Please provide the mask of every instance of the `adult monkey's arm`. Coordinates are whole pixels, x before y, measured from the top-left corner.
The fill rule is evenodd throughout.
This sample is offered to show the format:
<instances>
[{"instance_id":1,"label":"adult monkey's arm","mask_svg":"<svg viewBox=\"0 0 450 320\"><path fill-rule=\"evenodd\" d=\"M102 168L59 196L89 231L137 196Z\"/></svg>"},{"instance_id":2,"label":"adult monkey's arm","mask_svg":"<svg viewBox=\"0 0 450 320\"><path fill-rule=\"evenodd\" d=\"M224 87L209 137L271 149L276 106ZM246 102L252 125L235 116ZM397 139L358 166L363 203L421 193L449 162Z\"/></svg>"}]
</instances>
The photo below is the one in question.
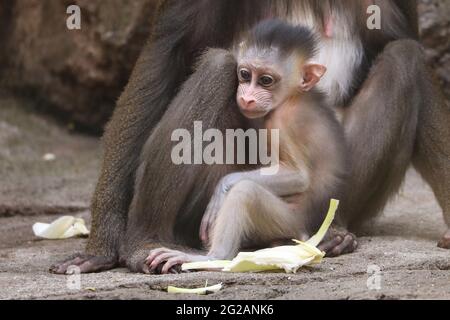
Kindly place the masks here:
<instances>
[{"instance_id":1,"label":"adult monkey's arm","mask_svg":"<svg viewBox=\"0 0 450 320\"><path fill-rule=\"evenodd\" d=\"M152 130L160 120L177 88L184 79L178 76L187 73L184 57L180 57L179 51L174 51L168 44L175 46L184 46L184 35L188 32L187 27L180 25L168 25L156 24L152 39L143 50L131 76L128 84L119 100L112 118L106 129L104 138L105 152L101 175L92 201L93 233L87 247L87 252L95 255L116 256L121 236L123 235L129 206L133 195L133 189L135 174L142 147ZM163 1L157 11L164 12L164 6L169 5L170 1ZM114 224L118 228L111 233ZM180 17L180 23L185 18Z\"/></svg>"},{"instance_id":2,"label":"adult monkey's arm","mask_svg":"<svg viewBox=\"0 0 450 320\"><path fill-rule=\"evenodd\" d=\"M403 13L407 19L410 27L417 37L419 36L418 14L417 7L417 0L393 0Z\"/></svg>"},{"instance_id":3,"label":"adult monkey's arm","mask_svg":"<svg viewBox=\"0 0 450 320\"><path fill-rule=\"evenodd\" d=\"M143 50L131 76L130 80L119 100L111 120L107 126L103 140L105 151L100 175L91 206L92 222L92 229L86 250L86 254L79 254L63 263L53 266L50 270L56 273L66 273L69 266L74 265L79 266L82 272L90 272L110 269L118 264L118 250L125 232L128 210L133 194L135 174L142 147L155 125L159 122L176 90L185 78L180 78L180 74L187 74L186 58L180 55L185 51L178 48L185 46L186 34L191 32L184 23L192 12L185 10L180 12L186 16L181 16L177 19L165 19L164 15L169 15L173 12L167 8L177 8L176 1L164 0L157 11L164 16L158 21L166 21L171 20L172 24L157 23L151 40Z\"/></svg>"},{"instance_id":4,"label":"adult monkey's arm","mask_svg":"<svg viewBox=\"0 0 450 320\"><path fill-rule=\"evenodd\" d=\"M70 265L79 266L82 273L100 271L110 269L117 265L120 247L123 243L128 213L133 194L136 172L143 146L156 125L160 121L180 86L192 72L195 60L205 48L229 46L234 35L226 21L232 21L236 13L234 8L241 4L240 0L217 1L214 5L214 10L210 10L211 5L210 1L200 1L190 2L174 0L161 0L152 38L142 51L128 84L119 100L112 118L106 129L104 138L105 154L100 176L92 203L92 230L85 254L79 254L63 263L53 266L50 270L56 273L65 273ZM199 15L203 12L208 14Z\"/></svg>"}]
</instances>

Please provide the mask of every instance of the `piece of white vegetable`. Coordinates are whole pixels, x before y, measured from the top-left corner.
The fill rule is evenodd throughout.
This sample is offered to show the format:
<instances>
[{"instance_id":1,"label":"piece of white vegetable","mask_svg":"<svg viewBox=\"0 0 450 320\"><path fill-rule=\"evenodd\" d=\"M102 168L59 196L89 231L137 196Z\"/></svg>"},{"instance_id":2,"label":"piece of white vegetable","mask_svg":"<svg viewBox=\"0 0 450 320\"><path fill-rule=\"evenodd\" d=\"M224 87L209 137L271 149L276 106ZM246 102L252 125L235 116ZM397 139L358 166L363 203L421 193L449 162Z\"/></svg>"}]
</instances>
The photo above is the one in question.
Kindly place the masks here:
<instances>
[{"instance_id":1,"label":"piece of white vegetable","mask_svg":"<svg viewBox=\"0 0 450 320\"><path fill-rule=\"evenodd\" d=\"M209 261L202 261L198 262L186 263L182 265L182 269L183 271L194 270L217 271L221 271L231 263L231 261L229 260L211 260Z\"/></svg>"},{"instance_id":2,"label":"piece of white vegetable","mask_svg":"<svg viewBox=\"0 0 450 320\"><path fill-rule=\"evenodd\" d=\"M170 286L167 288L168 293L177 293L192 294L205 295L209 293L214 293L220 291L222 288L222 283L216 285L208 287L197 288L191 289L181 288Z\"/></svg>"},{"instance_id":3,"label":"piece of white vegetable","mask_svg":"<svg viewBox=\"0 0 450 320\"><path fill-rule=\"evenodd\" d=\"M330 204L330 208L324 221L318 232L306 242L293 240L297 245L278 247L260 250L255 252L242 252L238 254L236 258L231 261L214 261L187 263L182 265L182 270L221 270L227 272L252 272L275 271L283 271L287 273L295 273L302 267L320 263L326 254L317 248L318 244L322 241L334 218L340 201L332 199Z\"/></svg>"},{"instance_id":4,"label":"piece of white vegetable","mask_svg":"<svg viewBox=\"0 0 450 320\"><path fill-rule=\"evenodd\" d=\"M317 247L323 239L325 236L335 217L335 214L337 210L339 205L339 201L334 199L332 199L330 203L330 206L327 214L323 223L316 234L306 242L312 246ZM294 241L297 242L301 242L299 241Z\"/></svg>"},{"instance_id":5,"label":"piece of white vegetable","mask_svg":"<svg viewBox=\"0 0 450 320\"><path fill-rule=\"evenodd\" d=\"M49 162L54 161L56 160L56 156L55 155L51 153L48 153L46 154L41 158L45 161Z\"/></svg>"},{"instance_id":6,"label":"piece of white vegetable","mask_svg":"<svg viewBox=\"0 0 450 320\"><path fill-rule=\"evenodd\" d=\"M32 228L35 235L42 238L54 240L59 239L65 239L82 235L87 235L90 233L86 227L85 222L83 219L70 216L63 216L50 224L42 223L35 223Z\"/></svg>"}]
</instances>

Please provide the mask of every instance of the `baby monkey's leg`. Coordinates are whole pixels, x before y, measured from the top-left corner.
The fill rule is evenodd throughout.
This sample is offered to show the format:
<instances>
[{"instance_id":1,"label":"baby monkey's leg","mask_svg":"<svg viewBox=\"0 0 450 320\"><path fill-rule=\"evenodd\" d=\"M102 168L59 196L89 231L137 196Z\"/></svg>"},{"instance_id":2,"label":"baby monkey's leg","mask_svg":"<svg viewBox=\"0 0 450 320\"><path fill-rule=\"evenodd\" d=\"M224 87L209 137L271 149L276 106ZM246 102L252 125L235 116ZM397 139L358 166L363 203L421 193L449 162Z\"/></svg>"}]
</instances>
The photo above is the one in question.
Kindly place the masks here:
<instances>
[{"instance_id":1,"label":"baby monkey's leg","mask_svg":"<svg viewBox=\"0 0 450 320\"><path fill-rule=\"evenodd\" d=\"M242 247L254 245L260 246L264 244L270 245L274 242L283 239L304 239L308 237L303 227L305 225L304 216L300 215L301 210L293 211L290 205L257 183L252 181L245 180L236 184L229 192L220 210L212 233L210 249L208 255L197 255L164 248L153 250L146 262L150 271L155 270L160 265L164 263L161 273L169 273L175 266L189 262L227 259L234 258Z\"/></svg>"},{"instance_id":2,"label":"baby monkey's leg","mask_svg":"<svg viewBox=\"0 0 450 320\"><path fill-rule=\"evenodd\" d=\"M265 245L269 246L274 242L283 239L288 239L299 238L304 239L308 236L304 230L305 222L300 210L293 210L293 207L271 192L257 183L252 181L244 180L235 185L229 193L218 215L212 234L209 256L218 259L227 259L234 258L239 251L244 246L248 247Z\"/></svg>"}]
</instances>

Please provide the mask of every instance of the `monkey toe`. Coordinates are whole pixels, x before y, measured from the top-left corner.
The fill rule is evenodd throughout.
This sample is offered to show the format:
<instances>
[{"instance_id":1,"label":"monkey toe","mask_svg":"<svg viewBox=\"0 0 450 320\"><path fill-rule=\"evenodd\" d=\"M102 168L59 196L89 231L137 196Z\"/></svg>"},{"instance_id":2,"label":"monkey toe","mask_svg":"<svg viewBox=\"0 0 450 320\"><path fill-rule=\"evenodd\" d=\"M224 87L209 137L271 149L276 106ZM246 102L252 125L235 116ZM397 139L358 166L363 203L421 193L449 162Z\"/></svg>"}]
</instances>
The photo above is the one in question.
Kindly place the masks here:
<instances>
[{"instance_id":1,"label":"monkey toe","mask_svg":"<svg viewBox=\"0 0 450 320\"><path fill-rule=\"evenodd\" d=\"M322 251L326 252L326 253L330 252L330 251L341 243L343 239L343 237L342 237L338 235L338 236L333 237L327 241L322 242L319 246L318 248Z\"/></svg>"},{"instance_id":2,"label":"monkey toe","mask_svg":"<svg viewBox=\"0 0 450 320\"><path fill-rule=\"evenodd\" d=\"M199 235L203 245L207 245L209 241L209 223L208 219L204 217L201 223Z\"/></svg>"},{"instance_id":3,"label":"monkey toe","mask_svg":"<svg viewBox=\"0 0 450 320\"><path fill-rule=\"evenodd\" d=\"M350 235L346 235L343 239L340 237L342 240L339 244L335 246L332 250L327 253L327 256L332 257L334 257L353 252L356 249L357 245L356 240Z\"/></svg>"},{"instance_id":4,"label":"monkey toe","mask_svg":"<svg viewBox=\"0 0 450 320\"><path fill-rule=\"evenodd\" d=\"M101 257L93 256L85 260L80 266L79 264L80 272L83 273L94 273L103 271L110 270L117 266L117 262L115 258Z\"/></svg>"},{"instance_id":5,"label":"monkey toe","mask_svg":"<svg viewBox=\"0 0 450 320\"><path fill-rule=\"evenodd\" d=\"M167 274L176 272L178 269L178 267L181 272L181 265L186 262L186 259L182 256L177 256L170 258L164 265L164 266L161 271L162 274Z\"/></svg>"},{"instance_id":6,"label":"monkey toe","mask_svg":"<svg viewBox=\"0 0 450 320\"><path fill-rule=\"evenodd\" d=\"M171 252L166 252L168 253L163 253L157 256L152 260L147 260L147 264L149 265L151 271L155 270L158 266L164 263L166 263L175 256L176 256L175 253Z\"/></svg>"},{"instance_id":7,"label":"monkey toe","mask_svg":"<svg viewBox=\"0 0 450 320\"><path fill-rule=\"evenodd\" d=\"M145 260L145 263L149 265L159 256L171 250L164 248L159 248L157 249L151 250L148 256Z\"/></svg>"},{"instance_id":8,"label":"monkey toe","mask_svg":"<svg viewBox=\"0 0 450 320\"><path fill-rule=\"evenodd\" d=\"M449 230L438 243L438 247L445 249L450 249L450 230Z\"/></svg>"},{"instance_id":9,"label":"monkey toe","mask_svg":"<svg viewBox=\"0 0 450 320\"><path fill-rule=\"evenodd\" d=\"M82 254L78 254L60 263L55 264L50 267L49 272L56 274L70 274L76 271L70 267L77 267L80 273L92 273L109 270L114 268L117 264L117 259L109 257L94 256L90 255Z\"/></svg>"},{"instance_id":10,"label":"monkey toe","mask_svg":"<svg viewBox=\"0 0 450 320\"><path fill-rule=\"evenodd\" d=\"M160 248L151 251L148 257L146 258L142 268L143 272L147 274L166 274L173 273L171 274L181 273L181 265L186 262L190 262L189 255L182 252L165 248Z\"/></svg>"},{"instance_id":11,"label":"monkey toe","mask_svg":"<svg viewBox=\"0 0 450 320\"><path fill-rule=\"evenodd\" d=\"M70 266L78 266L85 262L87 258L85 255L80 254L72 257L62 262L52 265L49 270L51 273L58 274L66 274L69 272Z\"/></svg>"},{"instance_id":12,"label":"monkey toe","mask_svg":"<svg viewBox=\"0 0 450 320\"><path fill-rule=\"evenodd\" d=\"M149 265L145 263L143 263L141 269L142 273L152 275L158 275L162 274L162 269L164 266L164 264L161 264L156 267L157 268L151 269L150 269ZM172 272L170 273L174 273L176 272Z\"/></svg>"},{"instance_id":13,"label":"monkey toe","mask_svg":"<svg viewBox=\"0 0 450 320\"><path fill-rule=\"evenodd\" d=\"M345 234L337 234L333 236L319 246L319 249L325 252L327 257L336 257L345 254L351 253L355 251L358 245L356 238L353 234L348 232Z\"/></svg>"}]
</instances>

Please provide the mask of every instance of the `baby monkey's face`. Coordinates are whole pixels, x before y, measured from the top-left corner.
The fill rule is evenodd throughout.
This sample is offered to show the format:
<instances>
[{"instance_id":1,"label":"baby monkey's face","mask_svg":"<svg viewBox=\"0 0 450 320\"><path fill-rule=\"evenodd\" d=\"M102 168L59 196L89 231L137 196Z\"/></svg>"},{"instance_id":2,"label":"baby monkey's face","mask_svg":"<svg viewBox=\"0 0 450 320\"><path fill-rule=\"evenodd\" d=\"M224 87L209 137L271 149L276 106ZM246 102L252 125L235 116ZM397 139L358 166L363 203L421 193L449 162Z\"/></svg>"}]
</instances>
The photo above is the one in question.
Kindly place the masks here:
<instances>
[{"instance_id":1,"label":"baby monkey's face","mask_svg":"<svg viewBox=\"0 0 450 320\"><path fill-rule=\"evenodd\" d=\"M296 75L292 68L291 63L280 64L272 59L257 58L250 60L244 60L239 62L237 73L238 74L239 86L237 92L237 103L243 115L251 119L260 118L265 116L284 102L296 89L293 83L298 83L300 75Z\"/></svg>"},{"instance_id":2,"label":"baby monkey's face","mask_svg":"<svg viewBox=\"0 0 450 320\"><path fill-rule=\"evenodd\" d=\"M237 103L243 115L248 118L253 119L264 117L272 111L285 103L287 100L295 98L300 94L313 88L326 71L326 67L319 65L306 63L303 58L295 55L283 57L272 52L269 54L262 53L256 54L251 51L239 56L237 73L239 82L239 86L237 92Z\"/></svg>"}]
</instances>

